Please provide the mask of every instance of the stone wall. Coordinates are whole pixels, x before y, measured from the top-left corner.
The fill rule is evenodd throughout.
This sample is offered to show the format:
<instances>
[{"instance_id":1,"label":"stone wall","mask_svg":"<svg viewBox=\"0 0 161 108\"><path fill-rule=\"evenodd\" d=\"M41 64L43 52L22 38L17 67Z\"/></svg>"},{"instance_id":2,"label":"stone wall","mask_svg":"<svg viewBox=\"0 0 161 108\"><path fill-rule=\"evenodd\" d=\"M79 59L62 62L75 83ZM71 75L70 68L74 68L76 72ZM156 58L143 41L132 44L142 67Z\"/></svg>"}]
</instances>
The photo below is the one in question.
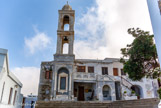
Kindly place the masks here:
<instances>
[{"instance_id":1,"label":"stone wall","mask_svg":"<svg viewBox=\"0 0 161 108\"><path fill-rule=\"evenodd\" d=\"M38 96L38 100L50 100L51 97L50 97L52 85L52 80L53 82L52 76L54 72L53 71L53 66L54 68L53 62L42 62L41 66L40 77L39 85ZM45 75L46 71L51 71L50 78L49 79L45 79Z\"/></svg>"}]
</instances>

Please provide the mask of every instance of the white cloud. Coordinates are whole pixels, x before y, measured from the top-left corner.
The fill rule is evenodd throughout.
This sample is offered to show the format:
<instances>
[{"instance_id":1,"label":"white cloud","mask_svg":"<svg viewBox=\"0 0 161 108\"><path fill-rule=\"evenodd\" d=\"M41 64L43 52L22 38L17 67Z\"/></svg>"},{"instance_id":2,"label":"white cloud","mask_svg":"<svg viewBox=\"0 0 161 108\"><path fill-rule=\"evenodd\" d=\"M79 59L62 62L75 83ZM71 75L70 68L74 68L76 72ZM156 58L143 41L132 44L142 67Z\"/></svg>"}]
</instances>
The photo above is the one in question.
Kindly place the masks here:
<instances>
[{"instance_id":1,"label":"white cloud","mask_svg":"<svg viewBox=\"0 0 161 108\"><path fill-rule=\"evenodd\" d=\"M31 93L37 95L38 91L39 77L40 73L40 69L36 67L17 67L11 70L17 77L22 83L23 85L22 89L22 93L26 96L30 94Z\"/></svg>"},{"instance_id":2,"label":"white cloud","mask_svg":"<svg viewBox=\"0 0 161 108\"><path fill-rule=\"evenodd\" d=\"M50 45L51 41L51 40L47 35L47 34L43 32L39 32L35 27L34 30L36 34L32 37L30 38L25 38L25 46L29 51L32 55L33 54L37 51L40 51L46 48Z\"/></svg>"},{"instance_id":3,"label":"white cloud","mask_svg":"<svg viewBox=\"0 0 161 108\"><path fill-rule=\"evenodd\" d=\"M83 59L84 58L90 58L97 59L95 58L103 59L106 57L119 57L121 56L120 51L120 49L126 47L127 44L131 43L133 39L132 36L128 35L127 30L129 28L133 27L137 28L138 27L144 30L151 31L152 31L149 15L146 0L96 0L95 3L96 3L94 6L90 7L86 13L81 16L83 17L76 18L76 33L75 50L76 58L80 58L79 55L81 55Z\"/></svg>"}]
</instances>

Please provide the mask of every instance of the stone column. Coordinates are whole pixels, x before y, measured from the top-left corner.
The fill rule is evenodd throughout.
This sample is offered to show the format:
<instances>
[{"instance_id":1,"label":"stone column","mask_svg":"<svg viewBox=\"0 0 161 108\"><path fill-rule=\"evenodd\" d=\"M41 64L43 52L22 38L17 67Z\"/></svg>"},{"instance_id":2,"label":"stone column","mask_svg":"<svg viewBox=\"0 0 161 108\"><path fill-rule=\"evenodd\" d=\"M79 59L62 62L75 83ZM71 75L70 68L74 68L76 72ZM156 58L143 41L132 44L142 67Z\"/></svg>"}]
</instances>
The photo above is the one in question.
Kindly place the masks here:
<instances>
[{"instance_id":1,"label":"stone column","mask_svg":"<svg viewBox=\"0 0 161 108\"><path fill-rule=\"evenodd\" d=\"M73 36L70 36L69 39L69 54L73 54Z\"/></svg>"},{"instance_id":2,"label":"stone column","mask_svg":"<svg viewBox=\"0 0 161 108\"><path fill-rule=\"evenodd\" d=\"M70 27L70 31L74 31L74 18L72 17L70 17L70 25L69 23Z\"/></svg>"},{"instance_id":3,"label":"stone column","mask_svg":"<svg viewBox=\"0 0 161 108\"><path fill-rule=\"evenodd\" d=\"M62 28L62 25L63 16L61 16L59 12L59 16L58 25L58 30L62 30L61 26Z\"/></svg>"},{"instance_id":4,"label":"stone column","mask_svg":"<svg viewBox=\"0 0 161 108\"><path fill-rule=\"evenodd\" d=\"M113 84L109 84L109 85L111 89L111 95L112 101L115 101L116 99L116 93L115 86L115 82L111 83Z\"/></svg>"},{"instance_id":5,"label":"stone column","mask_svg":"<svg viewBox=\"0 0 161 108\"><path fill-rule=\"evenodd\" d=\"M58 35L57 38L57 49L56 54L61 54L62 48L62 40L61 36Z\"/></svg>"},{"instance_id":6,"label":"stone column","mask_svg":"<svg viewBox=\"0 0 161 108\"><path fill-rule=\"evenodd\" d=\"M54 90L54 98L56 98L56 94L57 82L57 72L55 70L55 77Z\"/></svg>"},{"instance_id":7,"label":"stone column","mask_svg":"<svg viewBox=\"0 0 161 108\"><path fill-rule=\"evenodd\" d=\"M71 95L74 95L74 90L73 92L74 88L74 80L73 76L74 77L72 72L72 76L71 74L72 78L71 85Z\"/></svg>"},{"instance_id":8,"label":"stone column","mask_svg":"<svg viewBox=\"0 0 161 108\"><path fill-rule=\"evenodd\" d=\"M72 90L71 86L72 88L72 73L70 71L69 78L69 99L71 99L72 94L71 90Z\"/></svg>"},{"instance_id":9,"label":"stone column","mask_svg":"<svg viewBox=\"0 0 161 108\"><path fill-rule=\"evenodd\" d=\"M53 69L52 74L52 82L51 95L51 101L53 99L54 95L54 87L55 83L54 85L55 81L54 82L55 78L54 74L55 75L54 69L55 69L53 65L53 67L52 71Z\"/></svg>"}]
</instances>

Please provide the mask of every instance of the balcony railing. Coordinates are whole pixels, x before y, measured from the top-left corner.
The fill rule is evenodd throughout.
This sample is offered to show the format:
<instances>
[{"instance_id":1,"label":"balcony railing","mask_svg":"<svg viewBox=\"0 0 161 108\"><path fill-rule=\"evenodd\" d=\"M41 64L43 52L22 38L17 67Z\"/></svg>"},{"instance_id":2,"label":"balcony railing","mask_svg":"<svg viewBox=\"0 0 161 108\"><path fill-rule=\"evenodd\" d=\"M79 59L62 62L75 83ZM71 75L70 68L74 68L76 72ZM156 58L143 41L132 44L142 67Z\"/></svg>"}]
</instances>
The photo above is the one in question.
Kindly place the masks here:
<instances>
[{"instance_id":1,"label":"balcony railing","mask_svg":"<svg viewBox=\"0 0 161 108\"><path fill-rule=\"evenodd\" d=\"M115 81L114 77L109 75L97 75L97 81Z\"/></svg>"},{"instance_id":2,"label":"balcony railing","mask_svg":"<svg viewBox=\"0 0 161 108\"><path fill-rule=\"evenodd\" d=\"M74 80L79 80L92 81L114 81L114 78L112 76L106 75L100 75L93 73L88 73L80 72L76 72L72 75L74 76Z\"/></svg>"},{"instance_id":3,"label":"balcony railing","mask_svg":"<svg viewBox=\"0 0 161 108\"><path fill-rule=\"evenodd\" d=\"M134 84L132 83L137 81L133 81L126 76L122 77L124 76L116 76L106 75L102 75L94 73L90 73L80 72L75 72L73 75L74 80L87 81L117 81L121 82L124 86L125 84L128 88L132 88L130 87ZM143 80L138 81L141 82L143 82Z\"/></svg>"},{"instance_id":4,"label":"balcony railing","mask_svg":"<svg viewBox=\"0 0 161 108\"><path fill-rule=\"evenodd\" d=\"M77 72L73 74L75 80L85 80L92 81L96 80L96 74L92 73L85 73L81 72Z\"/></svg>"}]
</instances>

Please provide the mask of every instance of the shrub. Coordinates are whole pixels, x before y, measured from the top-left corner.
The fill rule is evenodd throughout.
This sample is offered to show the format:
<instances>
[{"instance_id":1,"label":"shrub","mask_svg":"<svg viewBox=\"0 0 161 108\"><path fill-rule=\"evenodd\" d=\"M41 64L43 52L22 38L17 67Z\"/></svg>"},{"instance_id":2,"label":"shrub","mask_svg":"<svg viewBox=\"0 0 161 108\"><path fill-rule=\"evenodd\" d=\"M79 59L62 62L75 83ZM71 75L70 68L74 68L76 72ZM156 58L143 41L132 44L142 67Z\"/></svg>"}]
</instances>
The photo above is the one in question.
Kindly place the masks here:
<instances>
[{"instance_id":1,"label":"shrub","mask_svg":"<svg viewBox=\"0 0 161 108\"><path fill-rule=\"evenodd\" d=\"M135 94L135 90L134 92L132 89L131 94Z\"/></svg>"},{"instance_id":2,"label":"shrub","mask_svg":"<svg viewBox=\"0 0 161 108\"><path fill-rule=\"evenodd\" d=\"M161 98L161 88L159 88L157 92L158 92L160 100Z\"/></svg>"}]
</instances>

